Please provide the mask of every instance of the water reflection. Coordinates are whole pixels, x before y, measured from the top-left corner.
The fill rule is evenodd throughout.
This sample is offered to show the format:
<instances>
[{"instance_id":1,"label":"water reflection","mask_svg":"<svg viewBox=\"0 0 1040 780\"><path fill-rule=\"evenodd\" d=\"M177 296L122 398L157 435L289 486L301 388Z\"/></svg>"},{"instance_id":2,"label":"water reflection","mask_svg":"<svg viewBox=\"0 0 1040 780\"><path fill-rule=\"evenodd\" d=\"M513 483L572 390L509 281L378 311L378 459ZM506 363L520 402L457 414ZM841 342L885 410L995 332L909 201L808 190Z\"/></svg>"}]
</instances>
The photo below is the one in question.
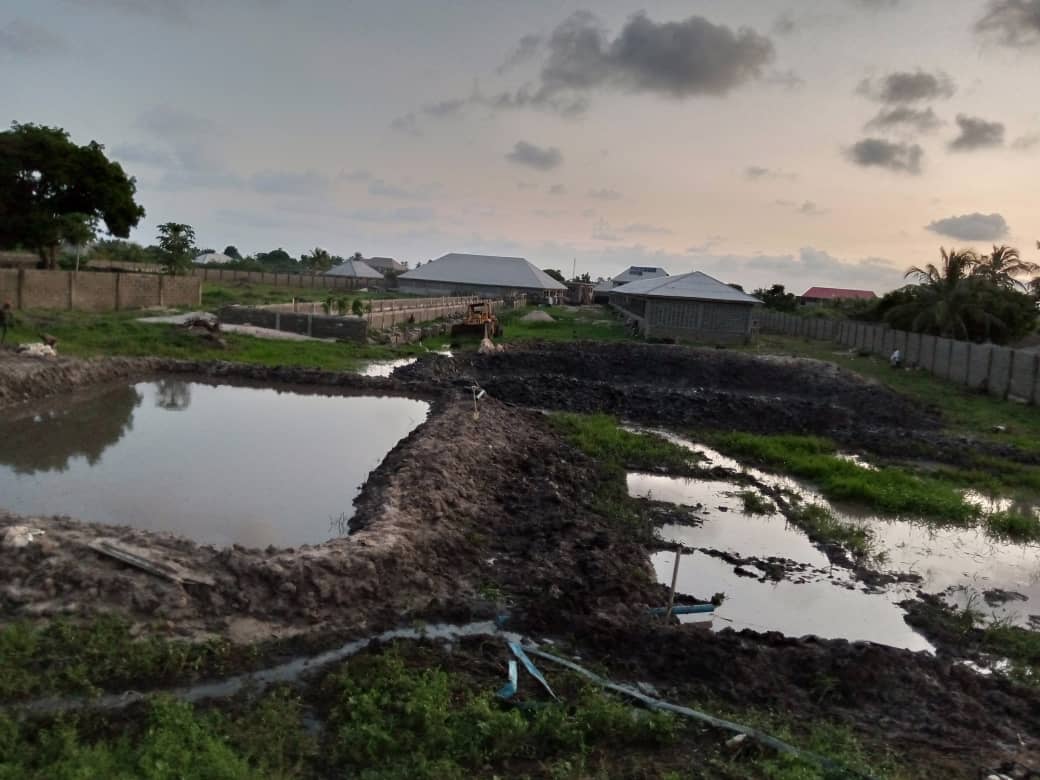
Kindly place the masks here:
<instances>
[{"instance_id":1,"label":"water reflection","mask_svg":"<svg viewBox=\"0 0 1040 780\"><path fill-rule=\"evenodd\" d=\"M69 468L71 460L81 458L89 465L97 464L106 450L117 443L132 429L134 411L142 402L142 394L133 385L104 386L85 392L81 391L22 408L0 421L0 467L5 467L14 473L26 475L44 472L64 472ZM0 491L0 501L5 494Z\"/></svg>"},{"instance_id":2,"label":"water reflection","mask_svg":"<svg viewBox=\"0 0 1040 780\"><path fill-rule=\"evenodd\" d=\"M22 514L69 515L80 519L176 533L213 545L288 546L321 542L335 535L329 528L329 517L351 517L356 492L389 450L427 417L428 404L407 398L345 397L300 394L253 387L216 386L172 380L109 388L90 397L69 398L0 424L0 507Z\"/></svg>"},{"instance_id":3,"label":"water reflection","mask_svg":"<svg viewBox=\"0 0 1040 780\"><path fill-rule=\"evenodd\" d=\"M169 411L182 411L187 409L191 402L191 388L189 382L177 379L168 378L160 380L156 383L156 406Z\"/></svg>"}]
</instances>

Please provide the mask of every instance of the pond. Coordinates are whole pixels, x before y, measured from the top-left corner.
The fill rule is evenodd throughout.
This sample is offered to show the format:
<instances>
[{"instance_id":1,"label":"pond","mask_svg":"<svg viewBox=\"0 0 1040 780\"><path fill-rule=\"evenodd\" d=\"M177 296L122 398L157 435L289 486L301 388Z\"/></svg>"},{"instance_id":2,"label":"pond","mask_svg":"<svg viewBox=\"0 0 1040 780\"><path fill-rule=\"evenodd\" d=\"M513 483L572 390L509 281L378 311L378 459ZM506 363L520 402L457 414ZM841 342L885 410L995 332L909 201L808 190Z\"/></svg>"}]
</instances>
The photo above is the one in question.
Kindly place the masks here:
<instances>
[{"instance_id":1,"label":"pond","mask_svg":"<svg viewBox=\"0 0 1040 780\"><path fill-rule=\"evenodd\" d=\"M0 508L26 515L69 515L78 519L180 534L203 544L257 547L316 544L343 533L359 488L389 450L427 418L427 403L400 397L353 397L164 379L153 382L99 387L10 411L0 425Z\"/></svg>"}]
</instances>

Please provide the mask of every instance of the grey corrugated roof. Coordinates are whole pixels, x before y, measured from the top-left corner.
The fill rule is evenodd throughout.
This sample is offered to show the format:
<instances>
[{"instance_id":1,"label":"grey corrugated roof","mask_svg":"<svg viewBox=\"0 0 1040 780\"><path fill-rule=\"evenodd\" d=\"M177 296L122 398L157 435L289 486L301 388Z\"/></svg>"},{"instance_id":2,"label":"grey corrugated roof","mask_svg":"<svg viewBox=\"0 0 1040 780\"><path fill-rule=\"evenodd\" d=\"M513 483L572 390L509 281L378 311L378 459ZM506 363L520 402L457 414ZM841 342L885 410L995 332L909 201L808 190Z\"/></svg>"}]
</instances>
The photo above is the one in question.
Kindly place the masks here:
<instances>
[{"instance_id":1,"label":"grey corrugated roof","mask_svg":"<svg viewBox=\"0 0 1040 780\"><path fill-rule=\"evenodd\" d=\"M657 298L671 298L755 304L760 304L761 301L699 271L689 273L662 278L649 279L633 282L611 290L611 294L634 295Z\"/></svg>"},{"instance_id":2,"label":"grey corrugated roof","mask_svg":"<svg viewBox=\"0 0 1040 780\"><path fill-rule=\"evenodd\" d=\"M636 281L653 278L666 277L670 274L664 269L659 267L631 266L620 274L614 277L612 281L617 285L625 284Z\"/></svg>"},{"instance_id":3,"label":"grey corrugated roof","mask_svg":"<svg viewBox=\"0 0 1040 780\"><path fill-rule=\"evenodd\" d=\"M524 258L450 253L399 276L402 280L431 281L529 289L566 290L566 286L544 273Z\"/></svg>"},{"instance_id":4,"label":"grey corrugated roof","mask_svg":"<svg viewBox=\"0 0 1040 780\"><path fill-rule=\"evenodd\" d=\"M323 275L329 276L342 276L358 278L383 279L383 274L369 266L365 262L348 259L341 264L332 268Z\"/></svg>"}]
</instances>

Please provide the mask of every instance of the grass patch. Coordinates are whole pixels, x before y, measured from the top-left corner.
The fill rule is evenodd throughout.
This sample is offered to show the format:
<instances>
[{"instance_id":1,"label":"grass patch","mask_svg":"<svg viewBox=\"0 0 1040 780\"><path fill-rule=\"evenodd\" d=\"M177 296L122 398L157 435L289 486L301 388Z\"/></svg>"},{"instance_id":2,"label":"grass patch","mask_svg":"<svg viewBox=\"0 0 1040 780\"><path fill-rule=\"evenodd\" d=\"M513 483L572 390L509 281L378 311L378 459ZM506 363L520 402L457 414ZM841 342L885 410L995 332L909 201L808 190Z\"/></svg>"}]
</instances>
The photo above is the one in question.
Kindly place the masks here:
<instances>
[{"instance_id":1,"label":"grass patch","mask_svg":"<svg viewBox=\"0 0 1040 780\"><path fill-rule=\"evenodd\" d=\"M874 555L875 540L869 529L838 519L830 509L817 503L798 502L791 506L785 514L789 521L806 532L810 539L817 542L838 544L845 548L857 559L867 559Z\"/></svg>"},{"instance_id":2,"label":"grass patch","mask_svg":"<svg viewBox=\"0 0 1040 780\"><path fill-rule=\"evenodd\" d=\"M425 348L418 345L383 346L334 342L269 340L231 333L223 334L228 348L222 349L211 345L175 326L136 322L137 318L146 315L142 312L119 312L100 314L77 312L30 311L17 313L15 329L7 335L10 343L38 341L42 332L57 337L59 354L76 357L115 356L150 356L198 360L223 360L271 366L304 366L336 371L356 370L363 362L376 359L389 359L424 353ZM439 345L439 341L427 345L431 347Z\"/></svg>"},{"instance_id":3,"label":"grass patch","mask_svg":"<svg viewBox=\"0 0 1040 780\"><path fill-rule=\"evenodd\" d=\"M536 340L551 341L591 340L596 341L615 341L631 338L623 323L608 306L595 306L569 307L564 306L546 307L529 307L502 312L499 317L504 334L499 341L512 342ZM521 318L533 311L540 311L552 316L555 322L524 322Z\"/></svg>"},{"instance_id":4,"label":"grass patch","mask_svg":"<svg viewBox=\"0 0 1040 780\"><path fill-rule=\"evenodd\" d=\"M954 486L943 480L920 476L895 467L868 468L837 456L834 444L818 437L790 436L765 436L735 432L711 435L710 439L713 446L728 454L750 459L758 463L814 482L828 499L855 502L885 514L921 516L954 524L966 524L978 518L981 510L967 502Z\"/></svg>"},{"instance_id":5,"label":"grass patch","mask_svg":"<svg viewBox=\"0 0 1040 780\"><path fill-rule=\"evenodd\" d=\"M1040 520L1033 514L1028 514L1011 511L1002 511L993 513L987 516L985 521L987 530L995 537L1019 542L1040 541Z\"/></svg>"},{"instance_id":6,"label":"grass patch","mask_svg":"<svg viewBox=\"0 0 1040 780\"><path fill-rule=\"evenodd\" d=\"M39 627L23 621L12 623L0 629L0 701L20 700L48 694L93 694L102 689L160 686L204 673L219 674L253 659L253 650L237 647L223 640L195 643L166 640L154 637L134 638L129 623L115 616L101 615L90 622L78 624L58 619Z\"/></svg>"},{"instance_id":7,"label":"grass patch","mask_svg":"<svg viewBox=\"0 0 1040 780\"><path fill-rule=\"evenodd\" d=\"M214 311L223 306L235 304L255 306L259 305L288 303L295 299L302 302L321 302L331 297L336 300L343 298L351 300L360 298L364 300L412 297L392 291L383 291L377 290L365 291L272 285L229 280L222 282L204 281L202 285L202 305L204 309Z\"/></svg>"},{"instance_id":8,"label":"grass patch","mask_svg":"<svg viewBox=\"0 0 1040 780\"><path fill-rule=\"evenodd\" d=\"M770 515L775 511L775 507L772 503L757 492L752 490L742 490L738 494L742 501L744 514Z\"/></svg>"},{"instance_id":9,"label":"grass patch","mask_svg":"<svg viewBox=\"0 0 1040 780\"><path fill-rule=\"evenodd\" d=\"M597 461L627 469L658 470L662 468L674 471L687 470L703 459L700 455L653 434L634 433L623 429L615 417L605 414L595 414L553 413L549 418L552 426L572 444Z\"/></svg>"}]
</instances>

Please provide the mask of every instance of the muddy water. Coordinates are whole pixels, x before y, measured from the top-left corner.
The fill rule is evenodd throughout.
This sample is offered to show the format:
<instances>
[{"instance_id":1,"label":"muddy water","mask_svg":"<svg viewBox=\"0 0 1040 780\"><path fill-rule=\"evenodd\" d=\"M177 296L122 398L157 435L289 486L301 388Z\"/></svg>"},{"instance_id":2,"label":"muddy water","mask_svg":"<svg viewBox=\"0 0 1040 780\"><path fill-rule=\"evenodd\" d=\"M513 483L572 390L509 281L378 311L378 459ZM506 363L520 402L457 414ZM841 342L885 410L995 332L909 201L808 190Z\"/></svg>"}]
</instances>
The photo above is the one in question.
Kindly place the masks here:
<instances>
[{"instance_id":1,"label":"muddy water","mask_svg":"<svg viewBox=\"0 0 1040 780\"><path fill-rule=\"evenodd\" d=\"M910 595L905 592L871 593L855 582L844 570L831 567L828 560L799 529L789 525L781 514L745 515L739 492L745 488L733 483L690 480L642 474L628 474L628 494L693 507L702 524L698 526L664 526L660 533L663 540L755 558L783 557L802 565L796 576L777 582L767 579L763 570L751 564L742 565L742 576L731 563L698 551L682 556L676 588L681 592L706 599L719 592L726 595L711 621L714 629L730 628L780 632L790 636L814 635L819 637L870 641L912 650L931 650L931 645L903 621L904 611L894 603ZM651 556L659 582L670 584L675 553L665 552ZM703 619L698 616L682 617L692 623Z\"/></svg>"},{"instance_id":2,"label":"muddy water","mask_svg":"<svg viewBox=\"0 0 1040 780\"><path fill-rule=\"evenodd\" d=\"M318 543L340 534L334 520L353 514L353 499L369 473L395 444L426 419L428 404L405 398L307 395L256 387L218 386L168 379L154 382L104 387L21 409L0 422L0 507L20 514L69 515L80 519L176 533L206 544L258 547Z\"/></svg>"}]
</instances>

